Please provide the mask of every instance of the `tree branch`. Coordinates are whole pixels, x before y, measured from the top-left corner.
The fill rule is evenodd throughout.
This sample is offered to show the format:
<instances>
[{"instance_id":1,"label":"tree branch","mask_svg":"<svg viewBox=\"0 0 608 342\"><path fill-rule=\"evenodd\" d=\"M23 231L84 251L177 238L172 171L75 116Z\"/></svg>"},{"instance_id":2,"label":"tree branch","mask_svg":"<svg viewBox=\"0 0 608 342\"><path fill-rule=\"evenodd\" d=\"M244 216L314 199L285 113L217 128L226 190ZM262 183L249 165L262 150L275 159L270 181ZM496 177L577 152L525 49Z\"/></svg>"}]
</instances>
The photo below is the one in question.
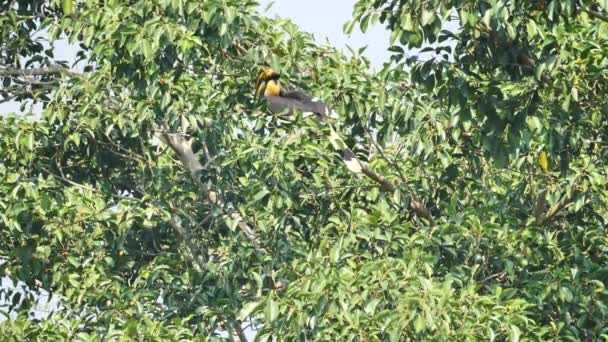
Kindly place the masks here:
<instances>
[{"instance_id":1,"label":"tree branch","mask_svg":"<svg viewBox=\"0 0 608 342\"><path fill-rule=\"evenodd\" d=\"M544 218L544 214L546 203L546 201L547 189L544 189L538 196L536 202L534 210L534 215L536 222L540 224L543 220Z\"/></svg>"},{"instance_id":2,"label":"tree branch","mask_svg":"<svg viewBox=\"0 0 608 342\"><path fill-rule=\"evenodd\" d=\"M242 327L242 325L237 319L230 324L231 338L232 336L233 341L238 342L247 342L247 339Z\"/></svg>"},{"instance_id":3,"label":"tree branch","mask_svg":"<svg viewBox=\"0 0 608 342\"><path fill-rule=\"evenodd\" d=\"M572 201L572 196L566 196L556 203L545 212L545 208L546 202L545 198L546 196L547 190L543 190L539 196L537 200L536 205L534 211L535 222L537 225L542 226L552 222L562 210L568 206Z\"/></svg>"},{"instance_id":4,"label":"tree branch","mask_svg":"<svg viewBox=\"0 0 608 342\"><path fill-rule=\"evenodd\" d=\"M157 137L164 143L170 147L174 152L182 164L191 174L196 179L198 179L197 175L201 171L205 169L196 157L192 149L193 139L188 139L183 135L171 133L156 133Z\"/></svg>"},{"instance_id":5,"label":"tree branch","mask_svg":"<svg viewBox=\"0 0 608 342\"><path fill-rule=\"evenodd\" d=\"M602 20L603 21L608 22L608 15L598 12L589 8L585 8L584 11L589 14L590 17Z\"/></svg>"},{"instance_id":6,"label":"tree branch","mask_svg":"<svg viewBox=\"0 0 608 342\"><path fill-rule=\"evenodd\" d=\"M43 14L23 15L18 14L14 14L15 17L19 19L38 19L55 18L59 18L56 16L51 16ZM0 16L8 16L9 14L9 12L0 12Z\"/></svg>"},{"instance_id":7,"label":"tree branch","mask_svg":"<svg viewBox=\"0 0 608 342\"><path fill-rule=\"evenodd\" d=\"M552 222L562 210L568 206L571 202L571 197L565 197L549 209L546 214L541 216L541 220L537 221L539 226L540 225L545 225Z\"/></svg>"},{"instance_id":8,"label":"tree branch","mask_svg":"<svg viewBox=\"0 0 608 342\"><path fill-rule=\"evenodd\" d=\"M342 152L342 158L345 164L350 171L357 174L363 174L375 182L380 185L381 190L390 193L397 191L397 186L385 177L373 171L367 164L362 162L357 158L352 150L346 146L344 142L332 128L330 135L330 142L335 149ZM410 204L411 208L417 217L426 219L430 224L434 224L431 213L422 202L418 201L414 194L411 194L411 200ZM404 181L405 177L398 169L397 171ZM392 165L392 164L387 158L387 162ZM386 157L382 152L381 154L386 158Z\"/></svg>"},{"instance_id":9,"label":"tree branch","mask_svg":"<svg viewBox=\"0 0 608 342\"><path fill-rule=\"evenodd\" d=\"M211 204L216 206L225 207L225 204L215 191L206 189L200 181L200 172L206 169L200 162L192 149L193 139L189 138L182 134L171 133L167 133L167 126L163 131L157 131L154 135L158 138L172 149L184 167L190 172L192 177L199 186L206 194L207 199ZM229 209L228 217L237 223L237 225L243 234L256 246L259 244L256 232L235 209Z\"/></svg>"},{"instance_id":10,"label":"tree branch","mask_svg":"<svg viewBox=\"0 0 608 342\"><path fill-rule=\"evenodd\" d=\"M384 152L383 148L379 145L372 135L371 130L366 130L370 140L374 146L378 151L383 159L397 172L403 184L407 184L407 179L401 169L394 160L390 159ZM412 192L411 196L411 200L410 204L411 208L418 217L426 219L430 224L435 224L430 211L422 202L420 202Z\"/></svg>"},{"instance_id":11,"label":"tree branch","mask_svg":"<svg viewBox=\"0 0 608 342\"><path fill-rule=\"evenodd\" d=\"M396 170L399 175L401 180L404 184L408 182L400 167L392 160L388 158L384 152L384 151L373 137L371 132L368 128L366 131L368 135L371 142L374 146L379 152L383 159Z\"/></svg>"},{"instance_id":12,"label":"tree branch","mask_svg":"<svg viewBox=\"0 0 608 342\"><path fill-rule=\"evenodd\" d=\"M31 78L23 79L18 77L12 76L6 76L12 79L16 84L19 84L27 86L38 86L44 88L50 89L53 86L59 84L58 80L44 81L36 80Z\"/></svg>"},{"instance_id":13,"label":"tree branch","mask_svg":"<svg viewBox=\"0 0 608 342\"><path fill-rule=\"evenodd\" d=\"M26 68L24 69L5 66L0 66L0 76L38 76L57 75L62 74L60 75L78 76L82 74L59 65L51 65L51 66L39 68Z\"/></svg>"},{"instance_id":14,"label":"tree branch","mask_svg":"<svg viewBox=\"0 0 608 342\"><path fill-rule=\"evenodd\" d=\"M169 223L173 228L180 236L182 240L186 245L193 257L194 261L201 271L206 270L206 264L207 262L204 250L200 247L196 245L190 231L184 228L176 215L173 215L169 222Z\"/></svg>"}]
</instances>

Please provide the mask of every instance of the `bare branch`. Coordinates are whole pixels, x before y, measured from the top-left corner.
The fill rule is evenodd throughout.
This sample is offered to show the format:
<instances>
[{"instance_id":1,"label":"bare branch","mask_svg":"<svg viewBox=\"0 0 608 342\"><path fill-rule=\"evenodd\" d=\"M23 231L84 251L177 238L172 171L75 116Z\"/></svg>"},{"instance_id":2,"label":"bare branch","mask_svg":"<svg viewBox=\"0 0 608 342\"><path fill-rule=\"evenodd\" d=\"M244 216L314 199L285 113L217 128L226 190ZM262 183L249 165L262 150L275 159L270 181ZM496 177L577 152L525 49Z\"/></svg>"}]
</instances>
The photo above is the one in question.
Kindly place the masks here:
<instances>
[{"instance_id":1,"label":"bare branch","mask_svg":"<svg viewBox=\"0 0 608 342\"><path fill-rule=\"evenodd\" d=\"M24 15L18 14L14 14L15 17L22 20L33 19L38 19L55 18L59 18L56 16L42 14ZM9 15L9 12L0 12L0 16L4 17Z\"/></svg>"},{"instance_id":2,"label":"bare branch","mask_svg":"<svg viewBox=\"0 0 608 342\"><path fill-rule=\"evenodd\" d=\"M417 216L426 220L432 225L434 224L434 221L431 214L430 210L421 202L416 199L412 193L412 195L411 201L410 205L412 209Z\"/></svg>"},{"instance_id":3,"label":"bare branch","mask_svg":"<svg viewBox=\"0 0 608 342\"><path fill-rule=\"evenodd\" d=\"M98 189L85 185L75 182L67 178L62 174L61 176L57 175L49 170L43 166L41 166L41 169L45 171L48 174L66 183L79 188L89 191L93 192L97 192L99 190Z\"/></svg>"},{"instance_id":4,"label":"bare branch","mask_svg":"<svg viewBox=\"0 0 608 342\"><path fill-rule=\"evenodd\" d=\"M205 168L203 166L197 159L192 149L193 139L186 139L183 135L171 133L163 133L161 134L156 134L157 137L171 148L185 168L190 171L193 177L197 178L196 175Z\"/></svg>"},{"instance_id":5,"label":"bare branch","mask_svg":"<svg viewBox=\"0 0 608 342\"><path fill-rule=\"evenodd\" d=\"M362 173L380 185L382 190L386 192L391 192L391 193L396 191L396 186L391 182L381 175L378 174L371 170L367 165L363 165L362 169Z\"/></svg>"},{"instance_id":6,"label":"bare branch","mask_svg":"<svg viewBox=\"0 0 608 342\"><path fill-rule=\"evenodd\" d=\"M374 172L365 164L361 163L361 172L374 181L381 185L381 190L388 192L394 192L398 187L381 175ZM411 202L410 204L411 208L417 217L427 220L431 224L435 224L430 211L423 203L418 200L414 194L411 194ZM383 159L397 172L404 185L408 181L398 165L385 154L383 149L373 137L370 131L366 130L369 137L370 141L380 154Z\"/></svg>"},{"instance_id":7,"label":"bare branch","mask_svg":"<svg viewBox=\"0 0 608 342\"><path fill-rule=\"evenodd\" d=\"M16 77L10 76L7 77L11 78L16 84L20 84L28 86L38 86L44 88L50 89L55 85L59 84L58 80L44 81L37 80L30 78L24 79Z\"/></svg>"},{"instance_id":8,"label":"bare branch","mask_svg":"<svg viewBox=\"0 0 608 342\"><path fill-rule=\"evenodd\" d=\"M247 342L247 338L242 328L241 324L238 320L234 320L236 321L233 321L230 328L231 332L231 336L234 342Z\"/></svg>"},{"instance_id":9,"label":"bare branch","mask_svg":"<svg viewBox=\"0 0 608 342\"><path fill-rule=\"evenodd\" d=\"M59 65L51 65L51 66L39 68L27 68L23 69L5 66L0 66L0 76L6 76L4 77L13 76L36 76L59 75L63 75L76 76L81 75L77 72L69 69Z\"/></svg>"},{"instance_id":10,"label":"bare branch","mask_svg":"<svg viewBox=\"0 0 608 342\"><path fill-rule=\"evenodd\" d=\"M11 101L13 101L20 97L29 96L35 99L38 96L44 93L49 88L46 86L34 89L31 89L31 87L16 86L12 86L1 90L0 93L0 104Z\"/></svg>"}]
</instances>

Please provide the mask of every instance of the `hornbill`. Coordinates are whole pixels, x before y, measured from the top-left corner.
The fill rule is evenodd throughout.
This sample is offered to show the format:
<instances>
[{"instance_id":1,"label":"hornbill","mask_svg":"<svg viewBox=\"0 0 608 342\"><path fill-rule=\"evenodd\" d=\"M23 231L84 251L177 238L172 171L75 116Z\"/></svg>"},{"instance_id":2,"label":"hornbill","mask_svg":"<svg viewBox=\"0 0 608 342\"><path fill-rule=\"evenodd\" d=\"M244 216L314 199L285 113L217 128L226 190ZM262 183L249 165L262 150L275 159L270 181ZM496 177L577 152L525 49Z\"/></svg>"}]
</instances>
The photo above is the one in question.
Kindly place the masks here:
<instances>
[{"instance_id":1,"label":"hornbill","mask_svg":"<svg viewBox=\"0 0 608 342\"><path fill-rule=\"evenodd\" d=\"M256 88L256 95L260 97L264 96L268 104L270 111L281 116L291 116L297 111L316 114L317 118L322 121L326 121L331 112L328 106L323 103L312 98L303 92L295 90L285 90L282 86L280 80L281 75L269 67L264 66L261 71L257 79Z\"/></svg>"}]
</instances>

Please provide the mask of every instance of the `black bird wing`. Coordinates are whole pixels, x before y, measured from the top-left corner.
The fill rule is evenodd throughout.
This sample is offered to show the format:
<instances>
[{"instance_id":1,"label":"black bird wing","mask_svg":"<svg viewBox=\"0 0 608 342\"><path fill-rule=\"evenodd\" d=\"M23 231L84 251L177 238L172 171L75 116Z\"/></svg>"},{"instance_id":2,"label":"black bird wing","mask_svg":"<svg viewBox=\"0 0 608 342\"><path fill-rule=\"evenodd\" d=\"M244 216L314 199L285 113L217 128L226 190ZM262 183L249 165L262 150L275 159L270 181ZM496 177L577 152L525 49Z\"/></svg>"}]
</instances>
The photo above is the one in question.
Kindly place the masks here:
<instances>
[{"instance_id":1,"label":"black bird wing","mask_svg":"<svg viewBox=\"0 0 608 342\"><path fill-rule=\"evenodd\" d=\"M295 111L308 112L316 113L320 120L324 121L330 113L329 107L322 102L313 100L312 98L303 92L294 90L295 91L282 91L280 96L267 96L266 98L268 101L270 110L276 113L284 113L287 115L293 115Z\"/></svg>"}]
</instances>

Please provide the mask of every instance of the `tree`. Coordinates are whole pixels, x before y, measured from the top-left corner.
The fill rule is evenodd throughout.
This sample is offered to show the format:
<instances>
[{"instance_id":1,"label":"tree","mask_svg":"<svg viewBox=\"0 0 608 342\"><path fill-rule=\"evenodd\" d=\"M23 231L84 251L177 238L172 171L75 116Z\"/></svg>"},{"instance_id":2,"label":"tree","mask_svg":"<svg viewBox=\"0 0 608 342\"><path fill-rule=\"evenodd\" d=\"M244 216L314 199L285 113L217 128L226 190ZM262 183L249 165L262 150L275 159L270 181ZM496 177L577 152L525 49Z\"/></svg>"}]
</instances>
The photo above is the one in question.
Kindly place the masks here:
<instances>
[{"instance_id":1,"label":"tree","mask_svg":"<svg viewBox=\"0 0 608 342\"><path fill-rule=\"evenodd\" d=\"M40 117L4 115L0 129L0 252L4 274L62 297L61 309L39 323L26 317L32 296L11 308L20 315L0 324L0 333L10 339L127 340L206 340L226 331L234 340L244 340L243 327L252 323L260 339L313 340L488 339L596 339L606 336L606 197L605 100L606 26L603 7L567 2L478 2L358 1L350 28L382 21L393 33L394 60L377 73L370 73L367 59L347 56L329 46L320 46L288 20L260 17L255 0L195 0L17 1L0 4L0 55L1 101L35 99L45 107ZM290 121L273 120L253 95L256 73L267 62L293 84L331 104L341 117L328 125L302 116ZM79 46L83 66L75 71L53 58L53 43L63 36ZM404 60L406 48L449 41L450 46L432 46L438 56L428 61ZM442 25L457 13L460 23L458 32L441 32ZM547 172L537 165L542 151L548 158Z\"/></svg>"}]
</instances>

